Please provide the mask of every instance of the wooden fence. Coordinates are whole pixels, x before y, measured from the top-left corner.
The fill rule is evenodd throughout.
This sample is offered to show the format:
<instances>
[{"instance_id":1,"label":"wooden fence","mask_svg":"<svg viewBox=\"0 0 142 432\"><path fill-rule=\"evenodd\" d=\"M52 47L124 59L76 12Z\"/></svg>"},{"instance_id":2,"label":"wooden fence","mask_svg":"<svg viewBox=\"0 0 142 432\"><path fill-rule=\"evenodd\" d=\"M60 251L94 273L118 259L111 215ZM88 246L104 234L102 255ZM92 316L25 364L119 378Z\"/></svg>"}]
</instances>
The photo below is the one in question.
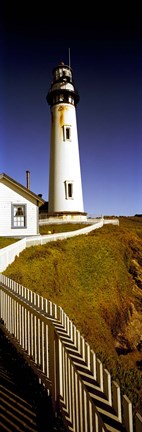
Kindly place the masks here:
<instances>
[{"instance_id":1,"label":"wooden fence","mask_svg":"<svg viewBox=\"0 0 142 432\"><path fill-rule=\"evenodd\" d=\"M119 220L117 219L107 220L103 220L103 218L97 220L92 224L86 227L83 223L83 228L76 230L75 230L68 232L63 232L52 234L42 235L32 236L26 237L4 248L0 249L0 272L3 272L8 266L10 264L13 262L16 256L19 256L20 252L21 252L27 247L46 244L47 243L53 241L62 240L76 236L81 235L86 235L92 231L103 227L104 224L109 223L115 225L119 225Z\"/></svg>"},{"instance_id":2,"label":"wooden fence","mask_svg":"<svg viewBox=\"0 0 142 432\"><path fill-rule=\"evenodd\" d=\"M1 285L0 298L1 321L3 328L7 331L12 341L22 352L27 361L39 376L39 380L47 389L52 398L52 402L55 414L61 411L67 431L80 432L96 432L115 431L140 432L142 429L142 417L138 412L133 419L132 405L126 395L121 395L120 388L116 382L111 380L111 375L96 356L74 325L64 312L62 308L44 298L1 274L0 275L0 287Z\"/></svg>"}]
</instances>

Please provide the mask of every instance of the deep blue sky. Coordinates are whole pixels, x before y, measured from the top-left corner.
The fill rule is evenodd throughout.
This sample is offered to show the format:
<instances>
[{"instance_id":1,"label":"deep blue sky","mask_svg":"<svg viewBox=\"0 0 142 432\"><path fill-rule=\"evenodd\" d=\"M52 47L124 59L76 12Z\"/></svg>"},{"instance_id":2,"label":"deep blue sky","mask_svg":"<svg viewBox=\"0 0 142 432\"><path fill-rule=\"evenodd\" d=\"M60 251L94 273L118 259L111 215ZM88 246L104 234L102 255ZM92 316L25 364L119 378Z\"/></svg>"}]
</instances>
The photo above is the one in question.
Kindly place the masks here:
<instances>
[{"instance_id":1,"label":"deep blue sky","mask_svg":"<svg viewBox=\"0 0 142 432\"><path fill-rule=\"evenodd\" d=\"M142 24L142 15L139 10L130 10L118 9L118 3L112 8L104 10L102 2L99 10L89 11L84 9L84 18L77 14L74 3L62 3L58 12L56 4L47 13L41 1L31 13L24 3L20 2L20 9L15 6L1 15L0 40L0 173L4 172L26 186L26 170L30 170L31 176L31 190L36 193L42 193L44 200L48 199L49 155L50 147L50 109L46 101L46 96L49 89L52 77L52 70L61 60L68 64L68 47L71 51L71 63L75 84L80 96L80 101L77 107L77 119L84 203L84 210L90 214L119 215L131 215L142 212Z\"/></svg>"}]
</instances>

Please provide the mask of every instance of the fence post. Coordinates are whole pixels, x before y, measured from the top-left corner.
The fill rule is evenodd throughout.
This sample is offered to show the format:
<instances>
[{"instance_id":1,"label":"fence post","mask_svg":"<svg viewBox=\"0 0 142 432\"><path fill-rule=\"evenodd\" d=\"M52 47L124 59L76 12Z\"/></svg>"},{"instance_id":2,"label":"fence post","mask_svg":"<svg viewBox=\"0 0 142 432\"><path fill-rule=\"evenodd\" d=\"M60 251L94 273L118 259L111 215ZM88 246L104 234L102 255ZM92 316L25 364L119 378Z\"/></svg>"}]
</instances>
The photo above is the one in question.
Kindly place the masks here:
<instances>
[{"instance_id":1,"label":"fence post","mask_svg":"<svg viewBox=\"0 0 142 432\"><path fill-rule=\"evenodd\" d=\"M55 373L54 356L54 329L51 323L48 324L48 329L49 347L49 378L52 384L52 402L54 413L55 411Z\"/></svg>"},{"instance_id":2,"label":"fence post","mask_svg":"<svg viewBox=\"0 0 142 432\"><path fill-rule=\"evenodd\" d=\"M83 336L80 336L80 353L83 360L84 362L85 360L85 341Z\"/></svg>"},{"instance_id":3,"label":"fence post","mask_svg":"<svg viewBox=\"0 0 142 432\"><path fill-rule=\"evenodd\" d=\"M90 370L91 366L90 359L90 350L91 352L89 344L86 342L85 343L85 361L89 370Z\"/></svg>"},{"instance_id":4,"label":"fence post","mask_svg":"<svg viewBox=\"0 0 142 432\"><path fill-rule=\"evenodd\" d=\"M126 395L124 395L123 398L123 414L124 424L126 428L127 432L133 432L133 423L132 408L132 404Z\"/></svg>"},{"instance_id":5,"label":"fence post","mask_svg":"<svg viewBox=\"0 0 142 432\"><path fill-rule=\"evenodd\" d=\"M112 383L112 391L113 399L112 404L118 418L121 423L122 421L121 404L121 397L120 388L118 384L114 381Z\"/></svg>"},{"instance_id":6,"label":"fence post","mask_svg":"<svg viewBox=\"0 0 142 432\"><path fill-rule=\"evenodd\" d=\"M97 377L97 381L99 384L101 391L103 391L103 366L101 361L97 358L96 361L96 365Z\"/></svg>"},{"instance_id":7,"label":"fence post","mask_svg":"<svg viewBox=\"0 0 142 432\"><path fill-rule=\"evenodd\" d=\"M61 314L62 310L60 306L58 304L57 306L57 320L60 321L61 321Z\"/></svg>"},{"instance_id":8,"label":"fence post","mask_svg":"<svg viewBox=\"0 0 142 432\"><path fill-rule=\"evenodd\" d=\"M95 380L96 380L96 355L92 349L90 352L90 369L92 373Z\"/></svg>"},{"instance_id":9,"label":"fence post","mask_svg":"<svg viewBox=\"0 0 142 432\"><path fill-rule=\"evenodd\" d=\"M135 416L136 424L136 432L141 432L142 428L142 416L138 413L136 413L136 418Z\"/></svg>"},{"instance_id":10,"label":"fence post","mask_svg":"<svg viewBox=\"0 0 142 432\"><path fill-rule=\"evenodd\" d=\"M59 342L58 337L54 329L52 322L50 322L48 327L49 333L49 378L52 384L52 403L54 412L57 413L59 408Z\"/></svg>"},{"instance_id":11,"label":"fence post","mask_svg":"<svg viewBox=\"0 0 142 432\"><path fill-rule=\"evenodd\" d=\"M112 404L112 399L111 384L111 376L107 369L104 369L104 390L105 396L106 396L108 401L111 406Z\"/></svg>"}]
</instances>

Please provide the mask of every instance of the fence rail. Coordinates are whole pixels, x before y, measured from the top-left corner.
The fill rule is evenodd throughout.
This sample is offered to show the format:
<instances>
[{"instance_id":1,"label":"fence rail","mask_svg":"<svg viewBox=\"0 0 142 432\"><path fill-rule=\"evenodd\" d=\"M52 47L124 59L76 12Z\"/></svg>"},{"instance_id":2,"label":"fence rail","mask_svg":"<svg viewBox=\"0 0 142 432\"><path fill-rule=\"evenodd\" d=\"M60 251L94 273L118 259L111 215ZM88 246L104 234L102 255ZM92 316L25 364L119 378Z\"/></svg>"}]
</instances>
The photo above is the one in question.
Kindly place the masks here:
<instances>
[{"instance_id":1,"label":"fence rail","mask_svg":"<svg viewBox=\"0 0 142 432\"><path fill-rule=\"evenodd\" d=\"M32 236L26 237L4 248L0 249L0 272L3 272L7 267L7 266L13 262L16 256L19 256L20 251L21 252L27 247L46 244L47 243L52 241L63 240L72 237L80 235L85 235L92 231L96 229L102 228L104 224L109 223L115 225L119 225L119 220L117 219L109 220L107 221L102 219L98 220L97 219L93 221L92 225L88 226L82 225L84 227L81 229L75 230L68 232L63 232L52 234L42 235Z\"/></svg>"},{"instance_id":2,"label":"fence rail","mask_svg":"<svg viewBox=\"0 0 142 432\"><path fill-rule=\"evenodd\" d=\"M23 353L30 365L34 367L39 376L40 381L46 386L48 393L51 394L53 406L55 413L61 410L65 425L68 431L79 432L96 432L115 431L140 432L142 427L142 417L138 412L133 419L132 409L132 405L126 395L121 396L120 388L116 382L111 380L111 376L107 370L96 356L79 332L65 313L62 308L44 298L1 274L0 277L0 303L1 317L3 328L7 330L9 335L17 346Z\"/></svg>"}]
</instances>

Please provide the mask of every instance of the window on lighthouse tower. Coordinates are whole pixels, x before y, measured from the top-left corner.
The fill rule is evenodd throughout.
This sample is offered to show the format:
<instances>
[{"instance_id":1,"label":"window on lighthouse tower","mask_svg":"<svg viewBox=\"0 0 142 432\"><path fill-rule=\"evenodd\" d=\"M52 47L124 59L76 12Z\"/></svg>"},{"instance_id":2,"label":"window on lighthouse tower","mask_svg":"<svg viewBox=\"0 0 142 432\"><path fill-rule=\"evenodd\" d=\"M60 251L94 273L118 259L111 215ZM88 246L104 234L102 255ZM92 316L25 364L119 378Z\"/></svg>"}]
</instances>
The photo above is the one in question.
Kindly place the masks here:
<instances>
[{"instance_id":1,"label":"window on lighthouse tower","mask_svg":"<svg viewBox=\"0 0 142 432\"><path fill-rule=\"evenodd\" d=\"M71 126L69 125L64 125L63 128L63 140L66 141L71 141Z\"/></svg>"},{"instance_id":2,"label":"window on lighthouse tower","mask_svg":"<svg viewBox=\"0 0 142 432\"><path fill-rule=\"evenodd\" d=\"M70 138L70 128L66 128L66 139L69 140Z\"/></svg>"},{"instance_id":3,"label":"window on lighthouse tower","mask_svg":"<svg viewBox=\"0 0 142 432\"><path fill-rule=\"evenodd\" d=\"M72 198L73 192L73 184L72 183L68 183L68 197L71 198Z\"/></svg>"},{"instance_id":4,"label":"window on lighthouse tower","mask_svg":"<svg viewBox=\"0 0 142 432\"><path fill-rule=\"evenodd\" d=\"M71 181L67 181L69 180L65 181L65 195L66 199L73 199L73 182Z\"/></svg>"}]
</instances>

